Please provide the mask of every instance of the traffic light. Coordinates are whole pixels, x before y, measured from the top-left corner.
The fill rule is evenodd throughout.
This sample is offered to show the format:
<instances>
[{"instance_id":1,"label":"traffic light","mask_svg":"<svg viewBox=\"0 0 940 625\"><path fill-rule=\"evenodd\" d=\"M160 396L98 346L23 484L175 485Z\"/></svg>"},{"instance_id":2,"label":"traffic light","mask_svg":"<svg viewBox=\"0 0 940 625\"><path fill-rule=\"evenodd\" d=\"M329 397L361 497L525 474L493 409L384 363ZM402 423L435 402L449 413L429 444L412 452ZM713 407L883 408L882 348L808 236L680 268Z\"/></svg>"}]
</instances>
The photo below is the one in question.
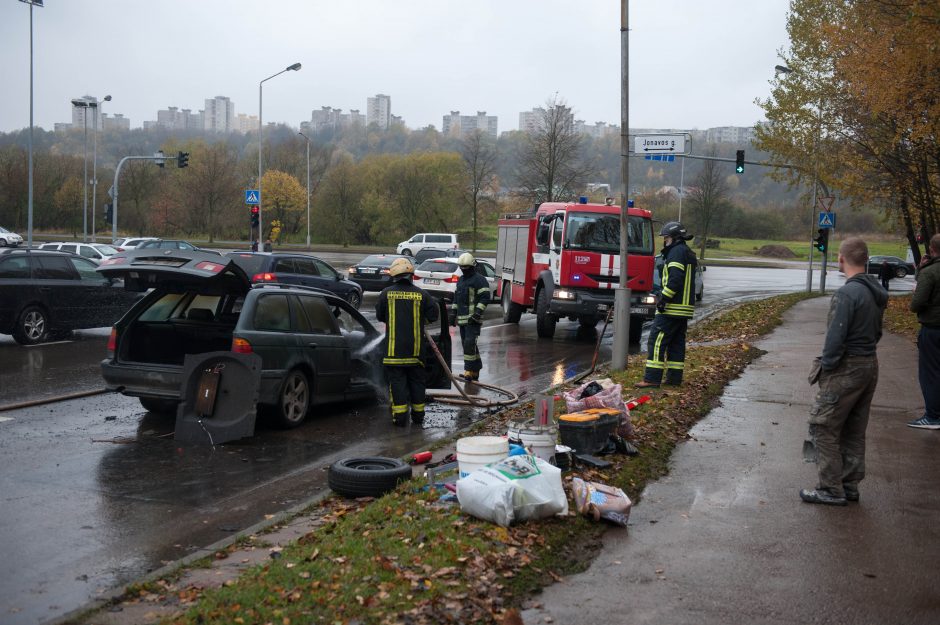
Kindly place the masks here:
<instances>
[{"instance_id":1,"label":"traffic light","mask_svg":"<svg viewBox=\"0 0 940 625\"><path fill-rule=\"evenodd\" d=\"M735 171L739 174L743 173L744 169L745 150L736 150L736 166Z\"/></svg>"},{"instance_id":2,"label":"traffic light","mask_svg":"<svg viewBox=\"0 0 940 625\"><path fill-rule=\"evenodd\" d=\"M189 154L190 153L179 151L177 158L177 162L178 168L184 168L188 166Z\"/></svg>"},{"instance_id":3,"label":"traffic light","mask_svg":"<svg viewBox=\"0 0 940 625\"><path fill-rule=\"evenodd\" d=\"M250 222L252 227L258 227L259 223L259 206L252 206L250 212Z\"/></svg>"},{"instance_id":4,"label":"traffic light","mask_svg":"<svg viewBox=\"0 0 940 625\"><path fill-rule=\"evenodd\" d=\"M829 228L820 228L817 233L813 240L815 247L821 252L826 253L828 246L829 232Z\"/></svg>"},{"instance_id":5,"label":"traffic light","mask_svg":"<svg viewBox=\"0 0 940 625\"><path fill-rule=\"evenodd\" d=\"M105 219L106 223L111 223L113 220L113 203L105 203Z\"/></svg>"}]
</instances>

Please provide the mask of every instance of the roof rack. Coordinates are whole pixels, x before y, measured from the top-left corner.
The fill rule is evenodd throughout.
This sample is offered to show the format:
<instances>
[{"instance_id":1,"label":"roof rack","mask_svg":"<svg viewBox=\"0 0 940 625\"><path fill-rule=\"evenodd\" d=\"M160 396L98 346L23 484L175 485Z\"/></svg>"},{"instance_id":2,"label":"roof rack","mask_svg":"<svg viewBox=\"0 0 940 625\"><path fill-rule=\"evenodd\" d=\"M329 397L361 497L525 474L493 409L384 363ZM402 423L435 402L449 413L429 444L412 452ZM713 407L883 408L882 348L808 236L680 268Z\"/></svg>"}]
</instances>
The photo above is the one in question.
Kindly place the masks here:
<instances>
[{"instance_id":1,"label":"roof rack","mask_svg":"<svg viewBox=\"0 0 940 625\"><path fill-rule=\"evenodd\" d=\"M336 297L340 297L338 295L328 290L317 287L312 287L303 285L275 282L260 282L258 283L253 283L251 288L264 288L271 287L283 289L295 289L314 292L320 294Z\"/></svg>"}]
</instances>

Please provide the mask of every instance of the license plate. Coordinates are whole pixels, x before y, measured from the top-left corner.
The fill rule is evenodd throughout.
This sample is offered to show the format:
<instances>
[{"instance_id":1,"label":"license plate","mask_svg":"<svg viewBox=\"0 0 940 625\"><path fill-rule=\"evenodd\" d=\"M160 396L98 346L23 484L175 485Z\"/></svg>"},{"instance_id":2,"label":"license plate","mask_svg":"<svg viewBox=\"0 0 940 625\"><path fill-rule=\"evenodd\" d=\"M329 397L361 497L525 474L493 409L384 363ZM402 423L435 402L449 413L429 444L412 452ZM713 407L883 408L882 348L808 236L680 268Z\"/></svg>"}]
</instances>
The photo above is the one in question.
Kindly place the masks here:
<instances>
[{"instance_id":1,"label":"license plate","mask_svg":"<svg viewBox=\"0 0 940 625\"><path fill-rule=\"evenodd\" d=\"M654 312L653 308L649 306L632 306L631 309L631 314L637 315L648 316L653 316Z\"/></svg>"},{"instance_id":2,"label":"license plate","mask_svg":"<svg viewBox=\"0 0 940 625\"><path fill-rule=\"evenodd\" d=\"M437 279L429 278L425 278L423 283L430 285L439 285L441 280Z\"/></svg>"},{"instance_id":3,"label":"license plate","mask_svg":"<svg viewBox=\"0 0 940 625\"><path fill-rule=\"evenodd\" d=\"M360 268L358 273L367 274L375 274L378 270L374 268Z\"/></svg>"}]
</instances>

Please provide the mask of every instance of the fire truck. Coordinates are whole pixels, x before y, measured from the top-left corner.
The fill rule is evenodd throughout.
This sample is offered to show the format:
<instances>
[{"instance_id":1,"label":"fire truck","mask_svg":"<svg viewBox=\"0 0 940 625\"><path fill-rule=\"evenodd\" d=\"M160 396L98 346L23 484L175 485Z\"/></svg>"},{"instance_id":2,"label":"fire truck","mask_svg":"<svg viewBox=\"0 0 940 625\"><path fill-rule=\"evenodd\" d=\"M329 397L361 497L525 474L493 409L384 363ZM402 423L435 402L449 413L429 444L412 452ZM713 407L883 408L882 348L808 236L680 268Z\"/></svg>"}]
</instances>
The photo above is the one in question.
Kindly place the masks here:
<instances>
[{"instance_id":1,"label":"fire truck","mask_svg":"<svg viewBox=\"0 0 940 625\"><path fill-rule=\"evenodd\" d=\"M582 197L579 203L548 202L537 206L533 213L507 215L499 220L496 271L499 282L497 292L502 305L504 322L517 324L525 311L535 312L538 337L553 338L558 319L578 320L582 326L592 327L614 307L614 291L618 287L620 268L620 207L612 204L592 204ZM654 262L654 238L650 211L632 207L632 200L628 205L628 285L631 290L630 342L639 342L643 324L655 315L655 298L652 294Z\"/></svg>"}]
</instances>

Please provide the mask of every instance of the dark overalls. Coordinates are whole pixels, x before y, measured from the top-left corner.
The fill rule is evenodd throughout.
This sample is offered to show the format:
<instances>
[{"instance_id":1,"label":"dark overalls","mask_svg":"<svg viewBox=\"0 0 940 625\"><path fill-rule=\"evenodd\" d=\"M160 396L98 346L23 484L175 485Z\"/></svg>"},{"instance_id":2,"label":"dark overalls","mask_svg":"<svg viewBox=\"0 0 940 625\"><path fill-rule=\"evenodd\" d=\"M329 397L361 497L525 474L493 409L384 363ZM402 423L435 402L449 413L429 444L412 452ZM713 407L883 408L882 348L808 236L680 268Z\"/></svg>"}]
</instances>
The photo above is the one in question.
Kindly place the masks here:
<instances>
[{"instance_id":1,"label":"dark overalls","mask_svg":"<svg viewBox=\"0 0 940 625\"><path fill-rule=\"evenodd\" d=\"M451 308L451 314L456 315L457 323L460 330L464 361L465 377L472 379L478 379L479 373L482 368L482 362L477 343L482 326L480 322L471 318L476 312L478 317L482 316L490 300L490 291L488 283L484 277L476 272L475 268L462 268L463 274L456 285L454 298Z\"/></svg>"},{"instance_id":2,"label":"dark overalls","mask_svg":"<svg viewBox=\"0 0 940 625\"><path fill-rule=\"evenodd\" d=\"M694 313L694 287L697 258L684 240L678 240L662 250L663 257L661 302L650 329L648 345L648 357L645 368L644 381L657 384L662 383L664 371L666 384L678 385L682 383L684 366L687 323Z\"/></svg>"},{"instance_id":3,"label":"dark overalls","mask_svg":"<svg viewBox=\"0 0 940 625\"><path fill-rule=\"evenodd\" d=\"M400 426L405 426L410 405L412 422L418 424L424 422L426 375L424 367L425 348L424 333L425 324L438 319L438 307L430 295L413 284L409 276L396 282L381 292L376 308L377 320L386 323L386 332L383 362L386 377L388 382L393 423Z\"/></svg>"}]
</instances>

